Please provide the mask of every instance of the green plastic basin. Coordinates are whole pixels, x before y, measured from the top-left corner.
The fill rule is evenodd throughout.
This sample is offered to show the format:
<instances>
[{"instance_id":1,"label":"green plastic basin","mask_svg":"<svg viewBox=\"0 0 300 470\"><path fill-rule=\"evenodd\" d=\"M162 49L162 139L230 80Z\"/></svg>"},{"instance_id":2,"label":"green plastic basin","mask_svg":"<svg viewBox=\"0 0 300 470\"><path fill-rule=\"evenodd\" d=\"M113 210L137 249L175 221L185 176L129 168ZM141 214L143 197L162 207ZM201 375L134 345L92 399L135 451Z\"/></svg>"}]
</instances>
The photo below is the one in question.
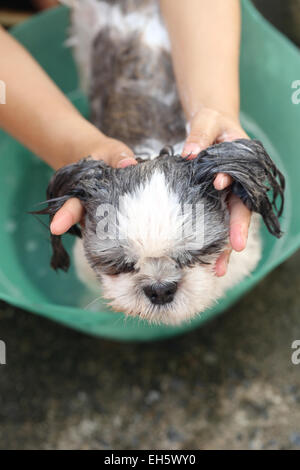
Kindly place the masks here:
<instances>
[{"instance_id":1,"label":"green plastic basin","mask_svg":"<svg viewBox=\"0 0 300 470\"><path fill-rule=\"evenodd\" d=\"M149 340L167 338L195 328L232 306L240 296L249 290L277 265L293 253L300 245L300 213L296 206L300 203L298 194L300 170L300 134L299 130L300 106L292 103L292 82L300 78L300 55L297 48L265 21L249 1L243 1L243 24L241 68L242 121L248 134L261 140L287 178L286 206L282 224L285 233L282 239L276 240L263 229L264 251L263 257L255 272L227 294L217 305L192 321L178 327L152 326L138 320L127 318L121 313L112 313L101 299L93 304L91 309L85 309L94 299L77 280L73 269L68 273L56 273L50 269L49 263L51 250L48 229L26 212L34 209L36 203L45 199L45 192L52 170L12 138L0 130L0 172L1 176L0 195L0 298L15 305L87 333L122 340ZM71 52L64 44L68 32L69 14L67 8L61 7L36 16L12 30L12 34L23 43L82 113L88 117L88 104L78 87L78 79ZM72 237L67 236L69 247L73 242Z\"/></svg>"}]
</instances>

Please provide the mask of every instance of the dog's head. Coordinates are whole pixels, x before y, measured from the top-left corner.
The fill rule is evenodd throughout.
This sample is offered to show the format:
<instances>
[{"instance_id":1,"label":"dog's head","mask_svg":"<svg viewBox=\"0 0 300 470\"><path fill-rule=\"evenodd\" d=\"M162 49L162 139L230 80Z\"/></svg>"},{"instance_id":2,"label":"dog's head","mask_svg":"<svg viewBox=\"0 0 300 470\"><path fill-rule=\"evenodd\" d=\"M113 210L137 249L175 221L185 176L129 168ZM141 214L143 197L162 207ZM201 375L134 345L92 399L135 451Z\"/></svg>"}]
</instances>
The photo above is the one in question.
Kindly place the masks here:
<instances>
[{"instance_id":1,"label":"dog's head","mask_svg":"<svg viewBox=\"0 0 300 470\"><path fill-rule=\"evenodd\" d=\"M156 159L121 169L113 169L101 161L86 159L58 170L54 175L48 187L48 207L39 213L50 213L50 220L68 198L79 197L85 209L85 219L82 234L85 253L89 263L99 278L104 297L110 300L111 307L131 315L137 315L150 321L176 324L207 308L215 298L214 287L214 263L228 242L229 218L227 207L227 198L230 190L216 191L213 185L214 176L219 172L230 174L234 181L231 188L250 209L261 214L270 232L277 236L281 235L278 217L282 213L284 179L259 142L242 139L237 141L213 146L200 153L196 159L190 160L172 154L170 148L163 149ZM63 247L60 237L52 236L53 253L52 268L68 270L69 258ZM73 227L70 231L79 235L81 230ZM280 207L275 207L278 195L281 199Z\"/></svg>"}]
</instances>

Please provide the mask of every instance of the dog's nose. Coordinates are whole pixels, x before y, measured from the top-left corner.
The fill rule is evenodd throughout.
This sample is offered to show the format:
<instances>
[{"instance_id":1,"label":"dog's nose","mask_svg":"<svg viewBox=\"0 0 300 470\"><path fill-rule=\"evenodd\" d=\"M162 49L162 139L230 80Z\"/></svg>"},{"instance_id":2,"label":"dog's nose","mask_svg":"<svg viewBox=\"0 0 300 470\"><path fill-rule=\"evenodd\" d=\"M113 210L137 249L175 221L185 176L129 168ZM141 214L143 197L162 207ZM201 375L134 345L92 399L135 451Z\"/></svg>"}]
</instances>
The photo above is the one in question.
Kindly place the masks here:
<instances>
[{"instance_id":1,"label":"dog's nose","mask_svg":"<svg viewBox=\"0 0 300 470\"><path fill-rule=\"evenodd\" d=\"M153 304L157 305L161 305L172 302L175 293L177 289L177 283L175 282L163 283L165 284L159 283L150 285L143 288L145 294L150 300Z\"/></svg>"}]
</instances>

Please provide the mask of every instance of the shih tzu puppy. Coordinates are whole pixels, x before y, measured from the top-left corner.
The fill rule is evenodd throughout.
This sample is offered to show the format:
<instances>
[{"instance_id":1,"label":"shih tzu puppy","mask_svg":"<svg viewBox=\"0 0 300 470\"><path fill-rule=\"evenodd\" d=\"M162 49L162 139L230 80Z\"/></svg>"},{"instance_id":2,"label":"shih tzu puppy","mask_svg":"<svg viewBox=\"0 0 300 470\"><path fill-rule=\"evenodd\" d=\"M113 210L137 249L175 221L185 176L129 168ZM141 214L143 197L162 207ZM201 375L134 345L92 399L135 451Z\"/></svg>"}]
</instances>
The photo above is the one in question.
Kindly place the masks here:
<instances>
[{"instance_id":1,"label":"shih tzu puppy","mask_svg":"<svg viewBox=\"0 0 300 470\"><path fill-rule=\"evenodd\" d=\"M71 40L80 69L83 86L89 93L93 122L107 135L122 141L132 148L139 160L139 164L121 169L113 169L103 162L87 158L58 170L51 179L47 192L48 208L38 212L50 214L50 221L62 205L71 197L79 197L86 211L82 228L76 226L68 231L78 236L74 252L74 259L79 278L109 301L113 309L154 322L174 325L190 319L210 306L229 289L254 270L261 256L261 242L259 234L259 219L262 218L269 231L277 237L282 236L278 219L282 212L283 203L284 179L259 141L242 139L212 146L203 151L193 160L179 156L186 134L185 123L177 92L171 64L169 41L155 1L131 0L113 1L81 0L73 3ZM220 278L215 276L214 267L217 258L229 243L229 216L227 202L230 192L238 195L253 213L246 250L240 253L232 252L226 276ZM51 262L52 268L67 270L69 266L69 257L62 244L61 237L52 235L53 256ZM212 182L219 171L231 175L234 181L230 189L217 192Z\"/></svg>"}]
</instances>

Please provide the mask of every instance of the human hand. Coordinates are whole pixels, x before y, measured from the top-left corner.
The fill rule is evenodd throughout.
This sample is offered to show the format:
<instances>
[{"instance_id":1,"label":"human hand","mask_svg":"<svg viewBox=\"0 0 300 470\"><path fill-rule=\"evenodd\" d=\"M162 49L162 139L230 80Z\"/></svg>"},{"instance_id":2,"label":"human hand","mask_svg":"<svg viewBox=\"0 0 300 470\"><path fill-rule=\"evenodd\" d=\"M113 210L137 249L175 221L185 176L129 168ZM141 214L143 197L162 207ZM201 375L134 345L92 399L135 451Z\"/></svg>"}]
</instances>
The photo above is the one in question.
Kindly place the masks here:
<instances>
[{"instance_id":1,"label":"human hand","mask_svg":"<svg viewBox=\"0 0 300 470\"><path fill-rule=\"evenodd\" d=\"M137 163L132 152L126 145L119 141L111 138L106 137L99 133L99 140L87 146L82 157L89 156L97 160L103 160L109 165L113 167L123 168ZM81 222L84 212L83 207L79 199L75 198L72 198L67 201L55 215L50 226L50 230L53 235L61 235L66 232L75 224Z\"/></svg>"},{"instance_id":2,"label":"human hand","mask_svg":"<svg viewBox=\"0 0 300 470\"><path fill-rule=\"evenodd\" d=\"M210 145L227 141L231 141L242 138L248 138L247 134L243 130L238 120L230 116L208 108L202 108L199 112L195 114L191 122L191 127L182 154L184 157L195 158L199 153ZM231 193L228 202L230 217L230 227L229 244L227 248L218 258L216 262L215 269L216 275L220 277L226 274L228 263L232 249L239 252L243 250L246 246L249 226L251 217L251 213L238 197ZM218 173L214 181L214 185L217 190L222 190L229 186L232 182L232 178L228 175L223 173Z\"/></svg>"}]
</instances>

